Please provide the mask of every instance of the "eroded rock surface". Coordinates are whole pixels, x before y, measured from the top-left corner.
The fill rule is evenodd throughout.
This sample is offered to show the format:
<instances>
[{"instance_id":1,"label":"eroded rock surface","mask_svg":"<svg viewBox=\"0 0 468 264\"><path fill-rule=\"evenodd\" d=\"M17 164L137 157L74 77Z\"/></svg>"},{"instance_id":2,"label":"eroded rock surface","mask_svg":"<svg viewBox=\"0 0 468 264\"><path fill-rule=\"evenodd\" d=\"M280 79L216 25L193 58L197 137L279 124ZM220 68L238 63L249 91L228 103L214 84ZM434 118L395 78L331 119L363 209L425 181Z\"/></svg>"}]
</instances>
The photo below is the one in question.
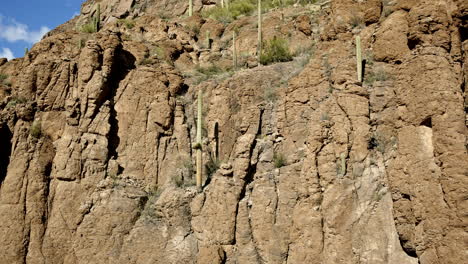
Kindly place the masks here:
<instances>
[{"instance_id":1,"label":"eroded rock surface","mask_svg":"<svg viewBox=\"0 0 468 264\"><path fill-rule=\"evenodd\" d=\"M0 263L68 263L342 263L397 264L462 263L468 258L465 248L468 211L467 188L468 155L467 150L468 123L466 81L468 77L467 1L362 1L340 0L272 9L264 14L264 35L266 39L287 38L295 56L293 61L257 67L256 54L256 16L243 16L228 24L201 16L175 18L187 12L186 1L104 1L100 1L102 30L89 34L76 31L94 15L96 1L86 1L79 16L52 31L24 57L8 61L0 59L0 168ZM198 193L194 184L194 154L197 95L199 89L203 90L204 139L202 143L204 166L203 192ZM361 35L365 64L364 83L357 82L354 38ZM232 36L238 30L239 70L231 71L233 57ZM196 12L212 8L216 1L194 1ZM221 70L212 75L202 70L217 68Z\"/></svg>"}]
</instances>

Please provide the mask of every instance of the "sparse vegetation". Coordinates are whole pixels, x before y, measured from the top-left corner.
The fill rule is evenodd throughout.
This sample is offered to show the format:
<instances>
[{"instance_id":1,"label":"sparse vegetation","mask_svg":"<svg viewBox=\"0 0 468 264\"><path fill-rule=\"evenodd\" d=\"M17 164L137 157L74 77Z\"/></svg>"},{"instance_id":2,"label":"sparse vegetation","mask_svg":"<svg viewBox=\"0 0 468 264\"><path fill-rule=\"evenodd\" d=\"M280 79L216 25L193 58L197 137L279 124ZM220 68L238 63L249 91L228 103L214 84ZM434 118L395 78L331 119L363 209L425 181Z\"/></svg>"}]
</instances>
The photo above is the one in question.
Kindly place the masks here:
<instances>
[{"instance_id":1,"label":"sparse vegetation","mask_svg":"<svg viewBox=\"0 0 468 264\"><path fill-rule=\"evenodd\" d=\"M35 138L40 138L42 134L41 127L41 122L39 121L34 121L31 126L30 129L30 135Z\"/></svg>"},{"instance_id":2,"label":"sparse vegetation","mask_svg":"<svg viewBox=\"0 0 468 264\"><path fill-rule=\"evenodd\" d=\"M209 9L201 14L207 18L211 18L219 21L225 23L230 23L238 17L242 15L250 15L255 10L256 6L256 0L239 0L231 3L228 8L219 6Z\"/></svg>"},{"instance_id":3,"label":"sparse vegetation","mask_svg":"<svg viewBox=\"0 0 468 264\"><path fill-rule=\"evenodd\" d=\"M373 70L366 74L364 81L365 84L370 85L377 81L386 81L391 79L391 76L382 68L378 68L374 70Z\"/></svg>"},{"instance_id":4,"label":"sparse vegetation","mask_svg":"<svg viewBox=\"0 0 468 264\"><path fill-rule=\"evenodd\" d=\"M364 27L365 25L365 23L363 17L353 12L349 20L349 24L350 24L352 28L360 27Z\"/></svg>"},{"instance_id":5,"label":"sparse vegetation","mask_svg":"<svg viewBox=\"0 0 468 264\"><path fill-rule=\"evenodd\" d=\"M99 31L100 27L100 4L97 4L96 11L96 15L92 17L90 22L81 26L80 31L84 33L94 33Z\"/></svg>"},{"instance_id":6,"label":"sparse vegetation","mask_svg":"<svg viewBox=\"0 0 468 264\"><path fill-rule=\"evenodd\" d=\"M205 168L207 176L207 178L211 178L214 173L219 169L221 163L218 159L211 157L209 161L205 164Z\"/></svg>"},{"instance_id":7,"label":"sparse vegetation","mask_svg":"<svg viewBox=\"0 0 468 264\"><path fill-rule=\"evenodd\" d=\"M273 156L273 161L275 168L280 168L286 165L286 160L285 156L281 153L279 153L275 152Z\"/></svg>"},{"instance_id":8,"label":"sparse vegetation","mask_svg":"<svg viewBox=\"0 0 468 264\"><path fill-rule=\"evenodd\" d=\"M312 45L311 45L307 47L303 47L297 50L296 51L294 55L297 59L297 61L299 65L299 67L303 68L306 64L308 64L312 56L313 56L315 47L313 43Z\"/></svg>"},{"instance_id":9,"label":"sparse vegetation","mask_svg":"<svg viewBox=\"0 0 468 264\"><path fill-rule=\"evenodd\" d=\"M155 62L150 58L146 57L144 58L140 61L140 65L147 65L152 64Z\"/></svg>"},{"instance_id":10,"label":"sparse vegetation","mask_svg":"<svg viewBox=\"0 0 468 264\"><path fill-rule=\"evenodd\" d=\"M260 57L260 62L262 65L266 65L277 62L283 62L290 61L294 58L293 57L290 52L288 46L288 42L284 39L275 37L268 42L267 45L264 45L265 48Z\"/></svg>"},{"instance_id":11,"label":"sparse vegetation","mask_svg":"<svg viewBox=\"0 0 468 264\"><path fill-rule=\"evenodd\" d=\"M322 114L321 112L320 120L322 121L326 121L330 120L329 114L327 112L323 112Z\"/></svg>"},{"instance_id":12,"label":"sparse vegetation","mask_svg":"<svg viewBox=\"0 0 468 264\"><path fill-rule=\"evenodd\" d=\"M142 208L143 210L141 213L141 217L146 221L152 223L162 217L158 213L157 215L157 211L155 209L155 204L162 192L162 190L156 186L147 191L147 201L144 208Z\"/></svg>"},{"instance_id":13,"label":"sparse vegetation","mask_svg":"<svg viewBox=\"0 0 468 264\"><path fill-rule=\"evenodd\" d=\"M21 104L27 102L27 100L25 98L21 97L12 97L8 102L6 106L6 108L8 108L16 106L17 104Z\"/></svg>"},{"instance_id":14,"label":"sparse vegetation","mask_svg":"<svg viewBox=\"0 0 468 264\"><path fill-rule=\"evenodd\" d=\"M122 25L126 27L127 29L131 29L135 26L135 22L133 20L129 19L119 19L117 22L117 26L121 26Z\"/></svg>"},{"instance_id":15,"label":"sparse vegetation","mask_svg":"<svg viewBox=\"0 0 468 264\"><path fill-rule=\"evenodd\" d=\"M185 158L187 159L181 159L182 161L176 169L176 171L172 178L173 183L179 188L183 187L196 185L195 184L194 178L195 170L192 160L189 158Z\"/></svg>"},{"instance_id":16,"label":"sparse vegetation","mask_svg":"<svg viewBox=\"0 0 468 264\"><path fill-rule=\"evenodd\" d=\"M8 75L0 73L0 85L12 86L11 85L11 83L7 81L8 77Z\"/></svg>"},{"instance_id":17,"label":"sparse vegetation","mask_svg":"<svg viewBox=\"0 0 468 264\"><path fill-rule=\"evenodd\" d=\"M80 31L84 33L95 33L96 31L96 30L95 26L93 22L92 22L85 24L81 26Z\"/></svg>"},{"instance_id":18,"label":"sparse vegetation","mask_svg":"<svg viewBox=\"0 0 468 264\"><path fill-rule=\"evenodd\" d=\"M84 46L85 44L85 40L81 38L79 39L77 44L79 49L81 50Z\"/></svg>"},{"instance_id":19,"label":"sparse vegetation","mask_svg":"<svg viewBox=\"0 0 468 264\"><path fill-rule=\"evenodd\" d=\"M395 146L397 142L396 138L394 137L389 138L378 132L375 132L370 139L368 143L368 149L375 149L383 154L387 152L387 151Z\"/></svg>"},{"instance_id":20,"label":"sparse vegetation","mask_svg":"<svg viewBox=\"0 0 468 264\"><path fill-rule=\"evenodd\" d=\"M219 67L215 65L212 65L208 67L202 67L198 66L196 67L196 71L208 77L206 78L208 79L213 76L217 75L223 72L223 70Z\"/></svg>"},{"instance_id":21,"label":"sparse vegetation","mask_svg":"<svg viewBox=\"0 0 468 264\"><path fill-rule=\"evenodd\" d=\"M187 25L183 27L188 31L189 31L193 32L195 35L199 35L200 33L200 26L195 24L196 25Z\"/></svg>"},{"instance_id":22,"label":"sparse vegetation","mask_svg":"<svg viewBox=\"0 0 468 264\"><path fill-rule=\"evenodd\" d=\"M273 86L271 82L266 86L266 87L264 91L264 100L268 102L275 102L277 99L276 87Z\"/></svg>"},{"instance_id":23,"label":"sparse vegetation","mask_svg":"<svg viewBox=\"0 0 468 264\"><path fill-rule=\"evenodd\" d=\"M0 72L0 82L2 82L8 78L8 75L4 74L1 74Z\"/></svg>"}]
</instances>

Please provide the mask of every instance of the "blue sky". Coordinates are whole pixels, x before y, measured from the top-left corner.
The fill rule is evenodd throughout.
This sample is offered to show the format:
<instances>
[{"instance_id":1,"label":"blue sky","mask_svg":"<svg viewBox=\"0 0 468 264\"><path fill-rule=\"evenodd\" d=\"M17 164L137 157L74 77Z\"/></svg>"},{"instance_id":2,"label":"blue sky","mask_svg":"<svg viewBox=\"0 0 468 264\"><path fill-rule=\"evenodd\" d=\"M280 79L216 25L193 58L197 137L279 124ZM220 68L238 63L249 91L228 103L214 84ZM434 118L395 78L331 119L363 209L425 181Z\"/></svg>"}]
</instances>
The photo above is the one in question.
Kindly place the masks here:
<instances>
[{"instance_id":1,"label":"blue sky","mask_svg":"<svg viewBox=\"0 0 468 264\"><path fill-rule=\"evenodd\" d=\"M9 59L24 56L24 52L25 48L31 48L33 44L40 40L43 35L52 29L69 20L80 12L81 3L85 0L25 0L21 1L17 0L0 0L0 57L6 57Z\"/></svg>"}]
</instances>

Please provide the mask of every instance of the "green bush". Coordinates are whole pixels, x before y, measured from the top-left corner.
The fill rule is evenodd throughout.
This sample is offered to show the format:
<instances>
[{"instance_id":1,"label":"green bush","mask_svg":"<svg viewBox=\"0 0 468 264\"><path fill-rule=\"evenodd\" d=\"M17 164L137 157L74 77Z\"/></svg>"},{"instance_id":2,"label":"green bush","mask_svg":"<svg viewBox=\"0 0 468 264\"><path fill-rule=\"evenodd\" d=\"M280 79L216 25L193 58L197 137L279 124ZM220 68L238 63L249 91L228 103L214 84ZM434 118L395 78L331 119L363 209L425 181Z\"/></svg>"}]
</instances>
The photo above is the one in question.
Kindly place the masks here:
<instances>
[{"instance_id":1,"label":"green bush","mask_svg":"<svg viewBox=\"0 0 468 264\"><path fill-rule=\"evenodd\" d=\"M96 31L95 25L93 23L89 23L87 24L83 24L85 25L81 26L80 31L84 33L95 33Z\"/></svg>"},{"instance_id":2,"label":"green bush","mask_svg":"<svg viewBox=\"0 0 468 264\"><path fill-rule=\"evenodd\" d=\"M267 65L272 63L279 62L291 61L293 58L292 54L290 52L288 46L288 42L284 39L275 37L269 41L265 46L264 51L261 55L260 58L260 63L264 65Z\"/></svg>"},{"instance_id":3,"label":"green bush","mask_svg":"<svg viewBox=\"0 0 468 264\"><path fill-rule=\"evenodd\" d=\"M205 17L208 17L219 21L225 23L230 23L238 17L242 15L251 15L256 8L256 0L237 0L239 1L234 1L230 4L229 8L224 8L220 6L215 7L207 10L201 14Z\"/></svg>"},{"instance_id":4,"label":"green bush","mask_svg":"<svg viewBox=\"0 0 468 264\"><path fill-rule=\"evenodd\" d=\"M30 135L35 138L39 138L42 134L41 128L41 124L40 121L34 121L31 126L30 129Z\"/></svg>"},{"instance_id":5,"label":"green bush","mask_svg":"<svg viewBox=\"0 0 468 264\"><path fill-rule=\"evenodd\" d=\"M12 83L7 80L8 79L8 75L4 74L1 74L0 72L0 85L2 85L2 84L6 86L11 87Z\"/></svg>"},{"instance_id":6,"label":"green bush","mask_svg":"<svg viewBox=\"0 0 468 264\"><path fill-rule=\"evenodd\" d=\"M277 153L275 152L273 156L273 162L276 168L280 168L286 165L286 159L282 153Z\"/></svg>"},{"instance_id":7,"label":"green bush","mask_svg":"<svg viewBox=\"0 0 468 264\"><path fill-rule=\"evenodd\" d=\"M9 76L5 74L1 74L0 72L0 83L3 83L8 77Z\"/></svg>"}]
</instances>

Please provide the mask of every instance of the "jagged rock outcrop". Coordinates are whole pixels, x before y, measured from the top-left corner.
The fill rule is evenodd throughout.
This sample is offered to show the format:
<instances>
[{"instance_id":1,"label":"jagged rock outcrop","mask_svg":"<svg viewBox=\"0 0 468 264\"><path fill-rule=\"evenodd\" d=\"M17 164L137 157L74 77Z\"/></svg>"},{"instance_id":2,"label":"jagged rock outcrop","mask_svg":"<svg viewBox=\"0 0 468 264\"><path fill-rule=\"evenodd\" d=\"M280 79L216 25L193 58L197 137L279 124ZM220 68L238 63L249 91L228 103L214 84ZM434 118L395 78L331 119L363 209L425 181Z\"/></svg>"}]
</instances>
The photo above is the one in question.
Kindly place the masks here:
<instances>
[{"instance_id":1,"label":"jagged rock outcrop","mask_svg":"<svg viewBox=\"0 0 468 264\"><path fill-rule=\"evenodd\" d=\"M334 0L313 5L278 8L265 13L263 27L266 38L288 38L296 56L293 61L256 67L256 17L243 16L227 25L207 17L174 18L186 12L186 3L181 1L104 1L99 1L102 12L102 30L91 34L76 31L93 16L96 0L83 3L81 15L52 31L23 58L0 63L0 127L0 263L378 263L398 264L461 263L468 258L464 245L468 209L467 98L466 90L468 50L466 1L366 1ZM194 185L194 146L196 114L196 94L200 88L204 91L204 141L202 146L205 165L203 191L198 193ZM361 35L365 65L364 83L356 82L355 35ZM239 60L243 68L237 71L228 71L232 64L232 33L238 29ZM208 9L215 2L195 1L195 11ZM204 46L206 31L210 31L211 50ZM203 69L222 69L213 77Z\"/></svg>"}]
</instances>

